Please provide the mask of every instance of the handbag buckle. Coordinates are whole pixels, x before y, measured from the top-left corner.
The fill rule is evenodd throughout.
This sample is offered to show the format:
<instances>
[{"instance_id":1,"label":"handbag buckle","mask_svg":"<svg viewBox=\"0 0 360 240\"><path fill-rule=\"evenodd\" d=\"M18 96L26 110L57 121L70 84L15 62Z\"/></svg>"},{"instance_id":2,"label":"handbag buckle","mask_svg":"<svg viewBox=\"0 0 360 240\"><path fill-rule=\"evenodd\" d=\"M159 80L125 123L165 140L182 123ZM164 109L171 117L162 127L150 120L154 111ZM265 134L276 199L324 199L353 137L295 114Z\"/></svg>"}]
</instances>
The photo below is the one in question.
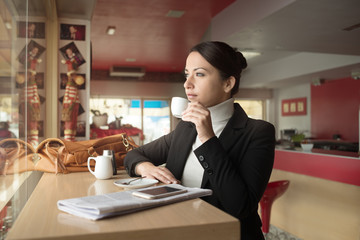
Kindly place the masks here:
<instances>
[{"instance_id":1,"label":"handbag buckle","mask_svg":"<svg viewBox=\"0 0 360 240\"><path fill-rule=\"evenodd\" d=\"M97 153L96 152L94 148L92 146L89 150L88 148L88 153L90 157L95 157L98 155L93 155Z\"/></svg>"},{"instance_id":2,"label":"handbag buckle","mask_svg":"<svg viewBox=\"0 0 360 240\"><path fill-rule=\"evenodd\" d=\"M128 151L129 147L129 143L126 137L125 139L123 136L123 143L126 148L126 151Z\"/></svg>"},{"instance_id":3,"label":"handbag buckle","mask_svg":"<svg viewBox=\"0 0 360 240\"><path fill-rule=\"evenodd\" d=\"M35 165L37 162L38 160L39 162L40 158L40 157L38 153L34 153L32 157L32 159Z\"/></svg>"}]
</instances>

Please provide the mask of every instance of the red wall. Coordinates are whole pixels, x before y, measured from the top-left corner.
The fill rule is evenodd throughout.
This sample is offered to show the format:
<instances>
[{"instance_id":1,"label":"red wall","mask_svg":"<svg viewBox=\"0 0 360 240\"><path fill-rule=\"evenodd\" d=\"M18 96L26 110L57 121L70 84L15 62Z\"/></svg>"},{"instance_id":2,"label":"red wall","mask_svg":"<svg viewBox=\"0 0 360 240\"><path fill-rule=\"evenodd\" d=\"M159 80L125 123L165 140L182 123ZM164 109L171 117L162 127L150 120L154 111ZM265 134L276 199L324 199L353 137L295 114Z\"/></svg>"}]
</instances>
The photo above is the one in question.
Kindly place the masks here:
<instances>
[{"instance_id":1,"label":"red wall","mask_svg":"<svg viewBox=\"0 0 360 240\"><path fill-rule=\"evenodd\" d=\"M311 86L311 119L312 137L319 139L332 139L333 134L340 134L342 140L355 142L359 142L359 118L360 96L360 80L355 80L349 77L344 79L329 81L319 86Z\"/></svg>"}]
</instances>

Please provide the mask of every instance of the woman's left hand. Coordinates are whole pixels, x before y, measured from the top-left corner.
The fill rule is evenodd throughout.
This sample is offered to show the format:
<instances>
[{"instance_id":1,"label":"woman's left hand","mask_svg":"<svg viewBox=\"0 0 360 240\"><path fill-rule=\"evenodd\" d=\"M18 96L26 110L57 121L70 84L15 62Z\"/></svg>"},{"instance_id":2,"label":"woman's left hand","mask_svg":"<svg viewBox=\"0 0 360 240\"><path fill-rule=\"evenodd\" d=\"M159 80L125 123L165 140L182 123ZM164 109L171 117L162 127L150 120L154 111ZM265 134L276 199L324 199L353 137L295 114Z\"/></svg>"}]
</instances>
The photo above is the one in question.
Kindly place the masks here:
<instances>
[{"instance_id":1,"label":"woman's left hand","mask_svg":"<svg viewBox=\"0 0 360 240\"><path fill-rule=\"evenodd\" d=\"M212 126L210 111L200 103L198 102L191 102L183 113L182 118L182 120L191 122L195 124L198 135L199 140L203 143L204 143L211 138L215 136Z\"/></svg>"}]
</instances>

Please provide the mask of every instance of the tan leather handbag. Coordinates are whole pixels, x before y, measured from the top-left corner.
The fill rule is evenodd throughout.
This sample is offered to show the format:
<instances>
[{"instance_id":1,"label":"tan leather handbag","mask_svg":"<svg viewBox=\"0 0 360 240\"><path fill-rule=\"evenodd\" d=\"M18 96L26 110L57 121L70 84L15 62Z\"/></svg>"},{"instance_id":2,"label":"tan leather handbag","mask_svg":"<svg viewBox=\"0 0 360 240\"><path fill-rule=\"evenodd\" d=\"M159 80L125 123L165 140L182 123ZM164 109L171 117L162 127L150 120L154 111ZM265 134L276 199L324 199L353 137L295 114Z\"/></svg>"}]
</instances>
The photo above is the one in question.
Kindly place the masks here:
<instances>
[{"instance_id":1,"label":"tan leather handbag","mask_svg":"<svg viewBox=\"0 0 360 240\"><path fill-rule=\"evenodd\" d=\"M0 141L0 175L12 174L17 173L34 170L34 163L33 158L35 153L35 149L29 144L19 139L10 138Z\"/></svg>"},{"instance_id":2,"label":"tan leather handbag","mask_svg":"<svg viewBox=\"0 0 360 240\"><path fill-rule=\"evenodd\" d=\"M0 142L0 174L3 175L16 173L20 173L26 171L40 171L54 173L64 173L88 171L87 164L87 159L91 156L95 157L103 154L103 150L110 150L114 151L117 169L123 169L123 161L127 153L134 148L138 147L132 139L124 133L97 139L73 142L63 140L56 138L48 138L41 142L35 150L30 144L29 144L19 139L5 139Z\"/></svg>"}]
</instances>

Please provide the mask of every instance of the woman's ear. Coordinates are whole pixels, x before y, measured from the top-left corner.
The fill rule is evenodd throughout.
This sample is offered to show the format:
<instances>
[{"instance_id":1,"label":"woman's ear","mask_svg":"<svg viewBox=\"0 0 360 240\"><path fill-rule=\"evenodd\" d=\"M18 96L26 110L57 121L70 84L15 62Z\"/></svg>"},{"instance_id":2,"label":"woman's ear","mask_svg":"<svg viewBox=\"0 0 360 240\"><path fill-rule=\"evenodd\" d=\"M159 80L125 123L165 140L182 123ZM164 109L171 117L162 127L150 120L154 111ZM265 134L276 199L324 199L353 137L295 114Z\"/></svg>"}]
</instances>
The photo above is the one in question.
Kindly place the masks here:
<instances>
[{"instance_id":1,"label":"woman's ear","mask_svg":"<svg viewBox=\"0 0 360 240\"><path fill-rule=\"evenodd\" d=\"M231 92L232 88L234 87L236 81L234 77L232 76L230 76L224 83L224 91L227 93Z\"/></svg>"}]
</instances>

